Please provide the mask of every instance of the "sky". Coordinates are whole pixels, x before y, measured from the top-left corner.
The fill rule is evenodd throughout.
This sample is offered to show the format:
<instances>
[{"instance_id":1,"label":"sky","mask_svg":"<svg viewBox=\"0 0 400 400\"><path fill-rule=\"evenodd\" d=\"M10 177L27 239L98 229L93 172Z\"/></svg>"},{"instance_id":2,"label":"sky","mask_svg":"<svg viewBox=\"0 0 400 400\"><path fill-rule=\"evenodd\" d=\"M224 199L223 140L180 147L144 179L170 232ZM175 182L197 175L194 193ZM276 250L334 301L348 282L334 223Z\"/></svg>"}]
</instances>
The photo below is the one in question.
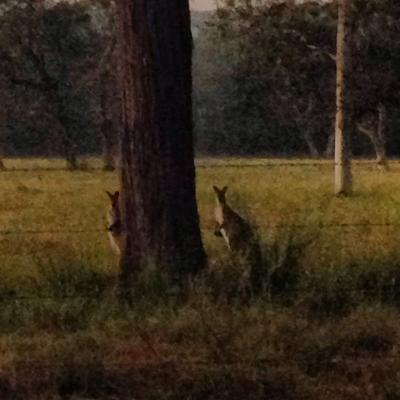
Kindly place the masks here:
<instances>
[{"instance_id":1,"label":"sky","mask_svg":"<svg viewBox=\"0 0 400 400\"><path fill-rule=\"evenodd\" d=\"M192 9L195 10L201 10L199 11L209 10L215 8L215 0L190 0L190 4Z\"/></svg>"}]
</instances>

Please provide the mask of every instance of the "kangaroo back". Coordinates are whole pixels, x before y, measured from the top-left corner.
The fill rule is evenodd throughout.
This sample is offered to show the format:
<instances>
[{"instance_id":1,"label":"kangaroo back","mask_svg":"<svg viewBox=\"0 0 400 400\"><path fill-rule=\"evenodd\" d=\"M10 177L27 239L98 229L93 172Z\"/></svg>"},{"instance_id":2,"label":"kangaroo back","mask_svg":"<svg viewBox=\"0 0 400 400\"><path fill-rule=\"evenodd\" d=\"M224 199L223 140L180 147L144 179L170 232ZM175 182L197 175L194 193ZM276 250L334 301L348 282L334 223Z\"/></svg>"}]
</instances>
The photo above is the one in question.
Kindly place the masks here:
<instances>
[{"instance_id":1,"label":"kangaroo back","mask_svg":"<svg viewBox=\"0 0 400 400\"><path fill-rule=\"evenodd\" d=\"M220 189L214 185L214 190L217 197L217 204L215 210L216 227L215 228L215 235L224 237L228 247L234 256L238 256L238 261L245 264L245 274L251 283L251 287L256 290L260 289L262 279L261 275L262 259L262 255L260 245L249 223L246 221L229 206L226 201L226 195L227 187Z\"/></svg>"},{"instance_id":2,"label":"kangaroo back","mask_svg":"<svg viewBox=\"0 0 400 400\"><path fill-rule=\"evenodd\" d=\"M120 204L120 196L118 190L114 194L107 191L106 193L110 199L111 203L109 210L108 208L107 217L108 224L107 228L108 234L112 248L117 254L121 253L123 242L123 227L121 219Z\"/></svg>"}]
</instances>

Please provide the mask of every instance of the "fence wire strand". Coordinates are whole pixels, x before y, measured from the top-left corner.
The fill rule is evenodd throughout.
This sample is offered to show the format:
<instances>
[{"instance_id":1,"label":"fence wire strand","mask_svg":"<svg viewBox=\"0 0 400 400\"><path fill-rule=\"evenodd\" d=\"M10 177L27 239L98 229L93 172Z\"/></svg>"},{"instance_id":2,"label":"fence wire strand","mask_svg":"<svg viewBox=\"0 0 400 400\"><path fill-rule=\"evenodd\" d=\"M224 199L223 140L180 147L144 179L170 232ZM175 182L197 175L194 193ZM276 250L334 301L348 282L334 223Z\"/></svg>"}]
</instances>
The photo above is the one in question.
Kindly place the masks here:
<instances>
[{"instance_id":1,"label":"fence wire strand","mask_svg":"<svg viewBox=\"0 0 400 400\"><path fill-rule=\"evenodd\" d=\"M291 224L279 223L264 224L266 228L275 229L324 229L332 230L336 229L367 228L400 228L400 222L366 222L319 223L315 224L289 223ZM257 167L331 167L336 166L334 162L325 161L305 162L277 162L243 163L208 163L204 161L196 161L196 168L228 168ZM100 233L106 234L107 230L106 226L101 227L68 229L59 228L49 229L0 229L0 237L14 236L49 235L58 235L69 234L80 235ZM12 294L10 295L0 295L0 303L11 302L9 303L36 301L98 300L100 295L105 293L101 291L94 291L89 293L81 295L60 295L56 296L38 295L33 296ZM350 292L366 294L392 294L400 293L395 287L383 290L378 288L370 289L342 287L343 288L335 288L335 292ZM0 173L21 172L46 172L67 171L67 168L53 168L39 167L37 168L11 168L3 170ZM352 161L356 165L370 165L377 166L376 161L369 161ZM102 167L87 167L82 172L102 171ZM294 288L289 290L296 293L309 292L309 289ZM389 164L400 164L400 160L391 160ZM201 230L205 231L213 231L213 228L206 227ZM313 289L314 292L318 292L318 289Z\"/></svg>"},{"instance_id":2,"label":"fence wire strand","mask_svg":"<svg viewBox=\"0 0 400 400\"><path fill-rule=\"evenodd\" d=\"M195 162L196 168L212 169L215 168L239 168L264 167L268 168L281 167L294 167L298 168L323 167L333 167L339 165L332 160L316 160L311 162L309 161L279 161L275 162L260 158L264 161L254 162L231 162L227 161L213 162L208 162L204 160L198 159ZM113 172L113 171L105 171L103 167L99 166L93 166L77 167L74 171L66 167L47 167L35 166L31 168L23 167L7 167L1 170L0 175L3 173L24 172L72 172L76 171L85 172ZM359 166L363 166L380 167L380 164L375 160L352 160L352 165ZM400 164L400 160L388 160L388 166L393 165ZM114 171L119 171L119 167L116 167Z\"/></svg>"},{"instance_id":3,"label":"fence wire strand","mask_svg":"<svg viewBox=\"0 0 400 400\"><path fill-rule=\"evenodd\" d=\"M358 228L366 227L379 228L385 228L389 227L398 228L400 227L400 222L384 222L380 223L370 222L346 222L342 223L325 223L315 224L282 224L278 223L266 224L262 227L273 229L284 229L288 228L293 229L302 229L306 228L321 229L335 229ZM27 235L64 234L79 234L106 233L108 228L104 227L102 228L74 229L26 229L28 230L20 229L0 229L0 236L22 235ZM212 231L215 229L206 227L201 229L204 231Z\"/></svg>"}]
</instances>

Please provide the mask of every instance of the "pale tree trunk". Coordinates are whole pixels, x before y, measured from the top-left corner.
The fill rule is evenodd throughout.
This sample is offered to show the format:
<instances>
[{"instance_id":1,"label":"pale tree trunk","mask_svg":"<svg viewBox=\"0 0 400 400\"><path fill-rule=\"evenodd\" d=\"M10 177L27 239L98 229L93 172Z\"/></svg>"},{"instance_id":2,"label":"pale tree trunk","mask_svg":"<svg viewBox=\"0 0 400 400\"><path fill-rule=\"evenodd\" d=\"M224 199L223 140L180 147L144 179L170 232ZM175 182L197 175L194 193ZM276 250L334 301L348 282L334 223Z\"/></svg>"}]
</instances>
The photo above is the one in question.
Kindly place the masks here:
<instances>
[{"instance_id":1,"label":"pale tree trunk","mask_svg":"<svg viewBox=\"0 0 400 400\"><path fill-rule=\"evenodd\" d=\"M325 151L324 153L327 158L332 158L334 157L335 143L335 123L336 123L334 114L330 114L329 119L330 130L329 131L329 135L327 139Z\"/></svg>"},{"instance_id":2,"label":"pale tree trunk","mask_svg":"<svg viewBox=\"0 0 400 400\"><path fill-rule=\"evenodd\" d=\"M305 127L303 131L303 136L306 143L308 147L310 154L312 158L318 158L320 154L314 142L314 140L312 136L312 132Z\"/></svg>"},{"instance_id":3,"label":"pale tree trunk","mask_svg":"<svg viewBox=\"0 0 400 400\"><path fill-rule=\"evenodd\" d=\"M334 156L335 144L335 134L334 130L331 131L333 132L329 135L326 147L325 153L326 157L331 158Z\"/></svg>"},{"instance_id":4,"label":"pale tree trunk","mask_svg":"<svg viewBox=\"0 0 400 400\"><path fill-rule=\"evenodd\" d=\"M350 81L351 79L351 55L352 33L351 0L338 0L338 7L337 49L337 82L336 105L335 147L335 195L349 195L352 191L352 179L350 155L350 138L353 130L352 105L352 97Z\"/></svg>"},{"instance_id":5,"label":"pale tree trunk","mask_svg":"<svg viewBox=\"0 0 400 400\"><path fill-rule=\"evenodd\" d=\"M314 139L312 134L312 130L309 126L311 120L313 116L314 105L315 103L313 97L309 96L307 107L302 113L298 106L295 105L293 108L295 114L295 118L297 122L297 125L302 134L304 140L308 148L311 157L315 158L319 157L319 152L317 147L315 144Z\"/></svg>"},{"instance_id":6,"label":"pale tree trunk","mask_svg":"<svg viewBox=\"0 0 400 400\"><path fill-rule=\"evenodd\" d=\"M382 104L378 108L378 118L377 141L376 150L378 167L382 168L384 170L389 170L389 165L387 160L386 147L386 136L387 118L386 109Z\"/></svg>"},{"instance_id":7,"label":"pale tree trunk","mask_svg":"<svg viewBox=\"0 0 400 400\"><path fill-rule=\"evenodd\" d=\"M191 67L192 43L188 0L119 0L118 5L120 22L119 33L122 46L121 61L123 123L121 131L121 162L122 218L126 236L121 258L121 285L129 287L136 273L150 266L178 278L191 276L206 266L206 259L199 228L199 219L196 201L192 114L192 84Z\"/></svg>"},{"instance_id":8,"label":"pale tree trunk","mask_svg":"<svg viewBox=\"0 0 400 400\"><path fill-rule=\"evenodd\" d=\"M378 169L389 170L386 152L386 111L384 106L379 106L377 112L377 117L374 116L368 119L366 122L357 124L357 127L359 131L367 136L371 142L374 148L376 154L376 158Z\"/></svg>"}]
</instances>

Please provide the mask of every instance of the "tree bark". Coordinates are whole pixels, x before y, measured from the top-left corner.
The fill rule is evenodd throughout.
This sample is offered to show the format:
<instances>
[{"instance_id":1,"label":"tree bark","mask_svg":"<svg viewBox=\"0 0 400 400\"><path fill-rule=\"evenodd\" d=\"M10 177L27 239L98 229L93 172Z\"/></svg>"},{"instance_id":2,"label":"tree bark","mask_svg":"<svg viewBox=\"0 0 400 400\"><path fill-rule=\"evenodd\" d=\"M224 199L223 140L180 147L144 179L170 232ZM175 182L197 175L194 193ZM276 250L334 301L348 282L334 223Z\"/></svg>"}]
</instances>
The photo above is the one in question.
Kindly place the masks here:
<instances>
[{"instance_id":1,"label":"tree bark","mask_svg":"<svg viewBox=\"0 0 400 400\"><path fill-rule=\"evenodd\" d=\"M350 136L354 129L353 122L353 116L352 97L350 80L351 78L351 60L352 28L351 5L350 0L338 0L338 7L337 51L337 76L336 109L335 144L335 195L347 195L351 193L352 189L352 178L350 156Z\"/></svg>"},{"instance_id":2,"label":"tree bark","mask_svg":"<svg viewBox=\"0 0 400 400\"><path fill-rule=\"evenodd\" d=\"M199 228L199 219L196 200L192 115L192 84L191 67L192 43L188 0L118 0L119 32L122 48L120 69L123 89L123 123L121 135L121 162L122 218L126 235L121 258L122 285L131 284L133 276L139 271L150 266L170 273L176 278L196 273L206 266L206 259Z\"/></svg>"}]
</instances>

